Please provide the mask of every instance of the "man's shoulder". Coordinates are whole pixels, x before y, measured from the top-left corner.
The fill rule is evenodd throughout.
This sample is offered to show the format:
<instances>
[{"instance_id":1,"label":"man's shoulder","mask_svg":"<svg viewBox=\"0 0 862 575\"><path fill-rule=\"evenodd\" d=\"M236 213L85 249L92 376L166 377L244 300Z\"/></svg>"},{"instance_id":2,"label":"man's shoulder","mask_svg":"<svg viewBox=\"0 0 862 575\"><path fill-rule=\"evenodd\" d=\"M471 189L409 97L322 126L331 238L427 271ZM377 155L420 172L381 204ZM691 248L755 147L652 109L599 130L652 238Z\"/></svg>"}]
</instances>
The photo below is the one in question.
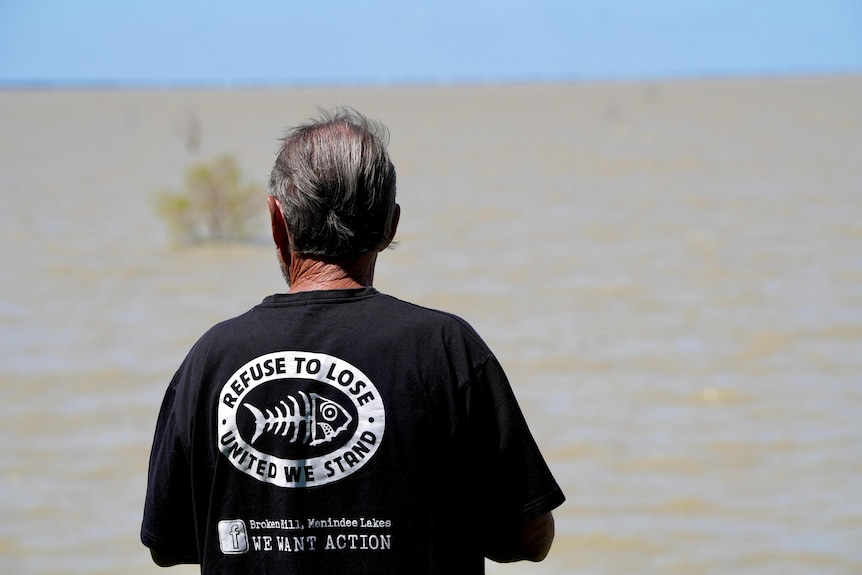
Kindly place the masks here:
<instances>
[{"instance_id":1,"label":"man's shoulder","mask_svg":"<svg viewBox=\"0 0 862 575\"><path fill-rule=\"evenodd\" d=\"M193 349L201 349L225 346L230 346L234 340L241 340L248 336L249 328L249 322L253 313L254 307L238 315L233 316L218 322L202 333L195 344Z\"/></svg>"},{"instance_id":2,"label":"man's shoulder","mask_svg":"<svg viewBox=\"0 0 862 575\"><path fill-rule=\"evenodd\" d=\"M302 306L283 306L269 298L243 313L219 322L203 333L194 347L198 353L220 353L226 349L243 348L250 344L249 340L270 339L274 331L286 336L286 332L303 329L301 322L326 317L322 324L331 325L335 322L348 329L355 328L370 337L377 335L381 337L405 336L410 335L407 339L423 338L470 341L484 348L484 341L470 323L455 313L408 301L388 294L376 292L372 296L354 300L350 305L340 305L345 301L333 302L331 306L326 306L324 301L315 301L315 305L324 304L325 311L320 315L307 316L302 314ZM291 308L298 314L292 315Z\"/></svg>"},{"instance_id":3,"label":"man's shoulder","mask_svg":"<svg viewBox=\"0 0 862 575\"><path fill-rule=\"evenodd\" d=\"M415 321L423 325L448 327L475 333L475 331L470 323L458 314L440 309L406 301L392 296L381 294L381 304L387 306L389 311L398 318Z\"/></svg>"}]
</instances>

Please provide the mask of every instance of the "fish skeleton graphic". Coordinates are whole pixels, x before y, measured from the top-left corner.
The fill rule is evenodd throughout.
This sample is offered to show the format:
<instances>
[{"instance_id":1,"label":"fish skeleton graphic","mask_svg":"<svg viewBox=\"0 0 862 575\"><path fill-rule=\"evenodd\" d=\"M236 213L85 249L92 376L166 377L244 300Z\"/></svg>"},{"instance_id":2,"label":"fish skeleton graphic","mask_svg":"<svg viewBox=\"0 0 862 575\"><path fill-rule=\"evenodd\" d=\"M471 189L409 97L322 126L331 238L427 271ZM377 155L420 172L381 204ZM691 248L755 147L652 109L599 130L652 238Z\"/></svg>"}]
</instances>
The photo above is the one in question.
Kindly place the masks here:
<instances>
[{"instance_id":1,"label":"fish skeleton graphic","mask_svg":"<svg viewBox=\"0 0 862 575\"><path fill-rule=\"evenodd\" d=\"M349 426L353 418L341 405L315 393L307 393L297 390L296 395L299 399L292 394L285 397L290 403L282 400L270 409L262 410L249 403L243 404L255 417L255 432L251 440L252 444L266 432L286 437L292 430L292 436L287 440L291 443L299 442L313 446L331 441Z\"/></svg>"}]
</instances>

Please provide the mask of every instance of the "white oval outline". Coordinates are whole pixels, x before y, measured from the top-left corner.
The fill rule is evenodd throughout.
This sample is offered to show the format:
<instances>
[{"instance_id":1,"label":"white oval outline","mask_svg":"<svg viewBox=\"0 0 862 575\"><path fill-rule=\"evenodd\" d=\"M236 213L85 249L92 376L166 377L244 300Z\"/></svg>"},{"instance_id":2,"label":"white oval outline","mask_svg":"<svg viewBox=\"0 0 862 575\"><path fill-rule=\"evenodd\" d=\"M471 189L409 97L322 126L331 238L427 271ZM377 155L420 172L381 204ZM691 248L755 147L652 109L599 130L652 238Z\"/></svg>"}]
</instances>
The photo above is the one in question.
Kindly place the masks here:
<instances>
[{"instance_id":1,"label":"white oval outline","mask_svg":"<svg viewBox=\"0 0 862 575\"><path fill-rule=\"evenodd\" d=\"M385 427L385 408L377 388L363 372L351 364L337 357L321 353L293 351L282 351L262 355L249 361L232 374L220 390L217 417L217 430L216 439L219 451L238 470L260 481L288 488L310 487L329 484L344 478L359 470L374 456L383 438ZM314 380L331 386L350 399L357 411L357 427L352 437L343 443L342 447L321 456L300 460L282 458L263 453L247 443L239 433L236 423L236 412L245 396L253 389L270 381L290 378ZM251 381L238 395L231 385L243 372L270 359L274 360L284 358L287 371L262 376L260 380ZM232 431L234 441L245 451L258 461L277 465L275 478L268 475L269 465L263 474L259 473L257 464L247 467L230 457L222 442L222 438ZM351 450L349 446L357 444L365 431L375 435L375 443L363 442L369 449L353 467L326 465L327 461L332 462L340 452ZM313 480L286 481L284 466L311 468ZM327 377L331 366L335 366L339 375L346 369L353 372L354 377L348 386L343 386ZM296 370L297 358L320 361L320 369L314 374ZM362 380L366 384L358 394L352 394L345 389ZM370 392L374 395L372 399L360 404L357 400ZM236 399L231 407L224 402L227 393Z\"/></svg>"}]
</instances>

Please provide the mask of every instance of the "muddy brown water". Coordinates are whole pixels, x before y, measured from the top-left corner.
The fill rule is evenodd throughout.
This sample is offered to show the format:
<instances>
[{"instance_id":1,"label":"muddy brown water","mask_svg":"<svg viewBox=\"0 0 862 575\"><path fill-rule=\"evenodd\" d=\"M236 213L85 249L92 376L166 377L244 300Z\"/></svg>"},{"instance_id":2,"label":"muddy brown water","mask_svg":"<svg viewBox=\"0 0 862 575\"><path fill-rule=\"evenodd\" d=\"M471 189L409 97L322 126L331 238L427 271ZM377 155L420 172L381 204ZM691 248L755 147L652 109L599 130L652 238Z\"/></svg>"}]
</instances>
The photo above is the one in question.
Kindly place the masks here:
<instances>
[{"instance_id":1,"label":"muddy brown water","mask_svg":"<svg viewBox=\"0 0 862 575\"><path fill-rule=\"evenodd\" d=\"M166 384L190 345L209 325L245 310L283 285L262 223L257 243L182 248L173 246L151 205L156 191L180 186L184 168L193 160L233 152L250 178L264 184L282 128L307 117L316 105L349 104L389 124L403 210L399 247L380 256L376 287L410 301L459 313L479 330L506 367L532 428L569 499L557 512L557 540L549 558L539 565L488 566L489 573L584 574L852 574L862 567L862 77L828 77L602 84L216 91L0 91L0 214L3 264L0 303L0 571L7 573L158 573L137 539L147 460L156 412ZM186 139L192 123L200 126L200 149L192 154Z\"/></svg>"}]
</instances>

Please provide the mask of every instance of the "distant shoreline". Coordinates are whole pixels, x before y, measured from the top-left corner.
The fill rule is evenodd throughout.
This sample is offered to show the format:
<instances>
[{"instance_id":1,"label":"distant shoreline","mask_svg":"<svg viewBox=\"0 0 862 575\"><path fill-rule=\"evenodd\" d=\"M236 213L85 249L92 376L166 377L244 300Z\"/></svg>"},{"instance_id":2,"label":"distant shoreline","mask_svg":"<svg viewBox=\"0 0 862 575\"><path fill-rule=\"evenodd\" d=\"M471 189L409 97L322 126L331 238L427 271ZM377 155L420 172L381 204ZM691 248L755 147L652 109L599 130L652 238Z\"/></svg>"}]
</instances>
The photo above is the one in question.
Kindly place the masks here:
<instances>
[{"instance_id":1,"label":"distant shoreline","mask_svg":"<svg viewBox=\"0 0 862 575\"><path fill-rule=\"evenodd\" d=\"M141 83L99 80L76 82L63 82L35 81L15 83L0 83L0 92L239 92L336 90L340 89L357 90L423 89L494 88L541 86L542 87L594 85L625 85L707 83L795 81L804 80L828 80L862 78L862 71L843 71L819 72L730 74L722 75L647 77L567 78L555 79L529 78L499 81L477 79L473 80L439 81L424 79L365 83L338 81L320 83L302 82L283 84L265 82L217 83Z\"/></svg>"}]
</instances>

